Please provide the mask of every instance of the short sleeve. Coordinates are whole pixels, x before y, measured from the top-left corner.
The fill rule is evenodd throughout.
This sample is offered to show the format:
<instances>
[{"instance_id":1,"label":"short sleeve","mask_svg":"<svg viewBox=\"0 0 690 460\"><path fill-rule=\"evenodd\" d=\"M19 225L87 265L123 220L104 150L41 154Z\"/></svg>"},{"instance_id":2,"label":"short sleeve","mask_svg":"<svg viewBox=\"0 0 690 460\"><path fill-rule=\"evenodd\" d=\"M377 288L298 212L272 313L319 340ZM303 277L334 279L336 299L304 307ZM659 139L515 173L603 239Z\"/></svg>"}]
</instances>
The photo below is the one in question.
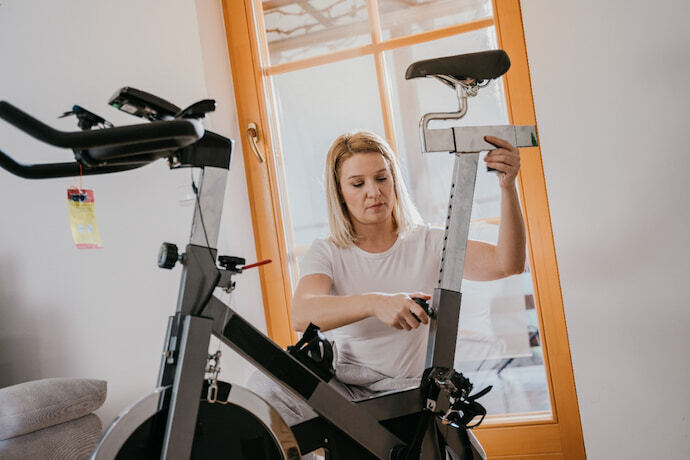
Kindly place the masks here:
<instances>
[{"instance_id":1,"label":"short sleeve","mask_svg":"<svg viewBox=\"0 0 690 460\"><path fill-rule=\"evenodd\" d=\"M316 239L311 247L304 256L300 264L300 276L302 277L313 274L324 274L328 276L332 279L334 278L333 274L332 251L327 240L321 239Z\"/></svg>"},{"instance_id":2,"label":"short sleeve","mask_svg":"<svg viewBox=\"0 0 690 460\"><path fill-rule=\"evenodd\" d=\"M428 251L434 254L440 254L442 250L443 246L443 241L445 234L445 229L440 227L432 226L428 226L425 245Z\"/></svg>"}]
</instances>

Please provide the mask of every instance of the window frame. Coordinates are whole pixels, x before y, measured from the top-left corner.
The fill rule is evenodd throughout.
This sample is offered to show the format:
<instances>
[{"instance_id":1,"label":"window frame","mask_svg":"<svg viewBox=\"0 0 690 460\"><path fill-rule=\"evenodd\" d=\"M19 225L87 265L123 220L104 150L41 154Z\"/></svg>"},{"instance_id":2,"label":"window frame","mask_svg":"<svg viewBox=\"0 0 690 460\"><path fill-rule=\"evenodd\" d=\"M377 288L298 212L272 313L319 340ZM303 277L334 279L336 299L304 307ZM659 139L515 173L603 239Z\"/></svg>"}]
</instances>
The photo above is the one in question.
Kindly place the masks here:
<instances>
[{"instance_id":1,"label":"window frame","mask_svg":"<svg viewBox=\"0 0 690 460\"><path fill-rule=\"evenodd\" d=\"M273 263L261 267L260 277L268 335L283 348L298 338L291 327L290 314L291 287L283 212L280 205L281 176L275 165L282 163L282 154L273 147L279 142L268 142L265 133L277 134L267 102L272 94L269 77L276 74L364 55L379 56L375 58L386 136L395 149L395 134L390 111L390 95L385 80L384 51L495 25L499 46L511 56L512 68L503 78L510 123L516 124L536 124L519 0L492 0L494 17L385 41L373 31L371 44L263 68L260 56L268 56L268 47L263 35L263 15L255 12L260 0L222 0L241 133L252 121L259 126L259 145L266 161L257 162L245 135L241 141L258 259L272 259ZM524 149L518 183L524 213L537 309L552 410L550 418L538 413L497 417L475 430L491 457L508 458L519 455L539 455L544 458L585 458L584 446L572 367L540 148ZM379 20L376 0L367 0L370 22L374 27Z\"/></svg>"}]
</instances>

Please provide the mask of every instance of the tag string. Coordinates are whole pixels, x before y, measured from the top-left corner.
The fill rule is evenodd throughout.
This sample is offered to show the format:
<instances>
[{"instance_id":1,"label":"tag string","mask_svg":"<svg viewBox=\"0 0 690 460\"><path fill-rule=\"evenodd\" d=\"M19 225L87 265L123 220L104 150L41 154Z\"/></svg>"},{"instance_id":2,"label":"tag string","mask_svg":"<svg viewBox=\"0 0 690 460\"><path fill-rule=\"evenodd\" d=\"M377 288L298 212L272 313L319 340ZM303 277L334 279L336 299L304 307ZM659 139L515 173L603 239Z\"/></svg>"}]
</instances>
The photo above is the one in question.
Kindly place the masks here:
<instances>
[{"instance_id":1,"label":"tag string","mask_svg":"<svg viewBox=\"0 0 690 460\"><path fill-rule=\"evenodd\" d=\"M73 187L77 189L78 193L82 194L82 186L83 186L82 182L83 172L83 168L82 164L79 164L79 178L78 185L73 185Z\"/></svg>"}]
</instances>

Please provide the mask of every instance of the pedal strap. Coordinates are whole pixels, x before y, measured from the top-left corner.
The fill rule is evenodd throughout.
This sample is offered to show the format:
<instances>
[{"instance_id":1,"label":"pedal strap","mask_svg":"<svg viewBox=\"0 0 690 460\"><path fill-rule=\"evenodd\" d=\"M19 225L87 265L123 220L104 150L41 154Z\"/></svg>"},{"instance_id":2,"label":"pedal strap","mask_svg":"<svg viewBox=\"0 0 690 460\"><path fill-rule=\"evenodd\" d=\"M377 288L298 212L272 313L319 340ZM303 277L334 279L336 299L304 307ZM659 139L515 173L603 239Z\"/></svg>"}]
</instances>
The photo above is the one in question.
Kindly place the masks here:
<instances>
[{"instance_id":1,"label":"pedal strap","mask_svg":"<svg viewBox=\"0 0 690 460\"><path fill-rule=\"evenodd\" d=\"M493 387L489 386L474 394L470 394L473 388L472 383L461 373L449 368L437 367L425 370L422 380L422 392L427 402L427 411L433 405L433 411L437 413L444 424L449 424L461 428L471 429L481 424L486 416L486 409L476 400L486 395ZM436 405L441 397L451 405L440 412L436 412ZM478 421L470 425L471 421L477 416L481 417Z\"/></svg>"},{"instance_id":2,"label":"pedal strap","mask_svg":"<svg viewBox=\"0 0 690 460\"><path fill-rule=\"evenodd\" d=\"M474 428L480 425L483 421L487 413L485 408L479 403L476 400L487 394L493 387L490 385L473 395L466 398L458 398L455 403L451 406L453 410L458 411L454 414L462 413L462 417L458 418L457 422L450 420L455 423L468 429ZM482 417L475 423L470 425L470 423L477 415Z\"/></svg>"},{"instance_id":3,"label":"pedal strap","mask_svg":"<svg viewBox=\"0 0 690 460\"><path fill-rule=\"evenodd\" d=\"M334 354L332 345L320 331L319 327L312 323L310 323L297 343L286 348L288 352L315 373L322 379L327 382L335 375L335 371L333 367Z\"/></svg>"}]
</instances>

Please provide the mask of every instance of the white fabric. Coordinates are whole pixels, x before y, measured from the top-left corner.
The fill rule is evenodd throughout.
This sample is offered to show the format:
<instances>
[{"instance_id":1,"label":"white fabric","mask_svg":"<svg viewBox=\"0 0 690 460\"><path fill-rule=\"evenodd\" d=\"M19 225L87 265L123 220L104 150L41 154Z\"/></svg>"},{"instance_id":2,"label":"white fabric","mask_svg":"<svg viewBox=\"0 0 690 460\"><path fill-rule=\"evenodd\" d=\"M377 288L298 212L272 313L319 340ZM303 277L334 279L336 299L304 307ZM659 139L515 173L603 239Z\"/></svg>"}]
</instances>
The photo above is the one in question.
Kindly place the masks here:
<instances>
[{"instance_id":1,"label":"white fabric","mask_svg":"<svg viewBox=\"0 0 690 460\"><path fill-rule=\"evenodd\" d=\"M383 253L368 253L355 246L340 248L327 239L316 240L301 262L300 267L301 276L324 274L333 280L331 294L340 296L370 293L409 293L420 292L430 295L437 286L444 229L419 224L404 236L399 236L394 245ZM365 366L387 376L395 378L419 377L424 370L428 326L423 325L411 331L398 330L386 325L376 318L372 317L326 332L327 336L337 344L338 362Z\"/></svg>"}]
</instances>

